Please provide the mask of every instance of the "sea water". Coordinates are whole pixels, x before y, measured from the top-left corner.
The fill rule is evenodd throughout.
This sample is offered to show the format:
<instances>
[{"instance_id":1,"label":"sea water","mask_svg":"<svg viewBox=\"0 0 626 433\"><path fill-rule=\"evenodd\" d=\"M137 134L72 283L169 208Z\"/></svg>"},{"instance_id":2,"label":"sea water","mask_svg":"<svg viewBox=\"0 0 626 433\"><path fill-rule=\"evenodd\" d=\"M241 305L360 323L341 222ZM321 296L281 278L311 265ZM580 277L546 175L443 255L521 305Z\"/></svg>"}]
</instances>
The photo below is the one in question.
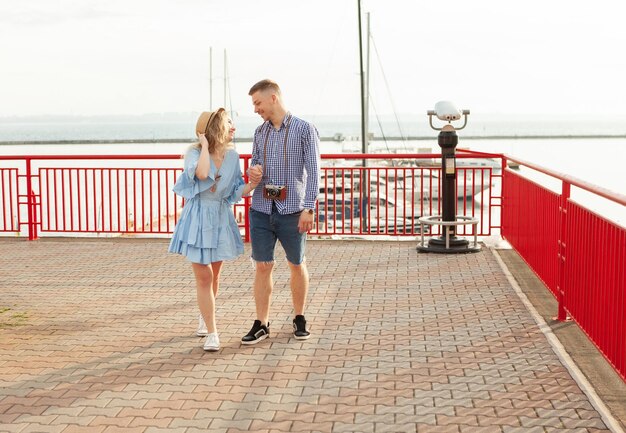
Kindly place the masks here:
<instances>
[{"instance_id":1,"label":"sea water","mask_svg":"<svg viewBox=\"0 0 626 433\"><path fill-rule=\"evenodd\" d=\"M626 182L626 135L622 136L626 128L625 121L576 122L565 120L542 122L533 119L512 121L483 121L458 132L459 140L458 147L478 151L508 155L581 180L622 195ZM172 121L159 120L131 121L36 122L0 121L0 155L57 155L182 154L192 141L187 132L193 118ZM387 138L375 133L367 151L375 153L438 153L437 133L422 122L409 122L400 127L393 121L389 121L380 128L396 134L420 134L407 139ZM322 154L361 153L361 143L358 138L359 124L355 119L338 119L318 118L316 125L323 139L319 147ZM571 197L596 212L623 225L626 224L626 207L573 187ZM238 124L237 138L235 144L240 155L250 153L252 146L250 138L259 120L248 119ZM522 166L521 173L560 193L562 183ZM135 167L153 165L154 161L136 161ZM130 142L98 143L98 140L125 140ZM131 139L155 140L147 143L131 143ZM40 143L44 140L58 140L62 143ZM158 142L165 139L174 140L167 142Z\"/></svg>"}]
</instances>

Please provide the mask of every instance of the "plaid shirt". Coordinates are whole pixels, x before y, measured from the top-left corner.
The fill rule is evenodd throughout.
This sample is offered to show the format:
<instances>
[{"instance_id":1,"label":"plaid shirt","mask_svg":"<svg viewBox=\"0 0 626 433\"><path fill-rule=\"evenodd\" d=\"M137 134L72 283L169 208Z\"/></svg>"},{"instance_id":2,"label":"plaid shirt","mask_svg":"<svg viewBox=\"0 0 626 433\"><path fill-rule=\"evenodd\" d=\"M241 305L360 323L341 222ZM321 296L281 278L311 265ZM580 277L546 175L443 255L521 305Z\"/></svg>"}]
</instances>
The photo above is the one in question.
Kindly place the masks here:
<instances>
[{"instance_id":1,"label":"plaid shirt","mask_svg":"<svg viewBox=\"0 0 626 433\"><path fill-rule=\"evenodd\" d=\"M305 208L310 209L315 209L315 204L319 190L319 169L320 165L319 136L317 129L311 124L288 113L277 131L270 121L266 121L255 130L252 153L252 165L259 164L263 166L263 179L254 191L251 206L257 211L267 214L271 214L273 200L263 198L264 184L287 185L287 200L276 201L276 207L279 213L284 215L298 212ZM285 136L287 125L289 125L285 159ZM264 145L267 137L267 146Z\"/></svg>"}]
</instances>

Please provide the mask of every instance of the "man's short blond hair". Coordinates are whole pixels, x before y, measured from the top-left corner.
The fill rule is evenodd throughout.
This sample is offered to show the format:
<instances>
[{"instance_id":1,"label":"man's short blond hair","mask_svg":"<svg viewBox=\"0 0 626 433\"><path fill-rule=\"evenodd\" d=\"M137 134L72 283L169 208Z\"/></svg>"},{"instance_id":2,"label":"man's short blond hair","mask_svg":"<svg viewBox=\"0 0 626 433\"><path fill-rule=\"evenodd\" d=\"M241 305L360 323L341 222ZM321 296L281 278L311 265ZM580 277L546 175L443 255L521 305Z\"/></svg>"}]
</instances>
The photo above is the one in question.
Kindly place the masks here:
<instances>
[{"instance_id":1,"label":"man's short blond hair","mask_svg":"<svg viewBox=\"0 0 626 433\"><path fill-rule=\"evenodd\" d=\"M265 79L258 82L251 87L249 91L249 96L251 96L255 93L259 91L263 91L270 90L277 94L279 97L281 94L281 90L277 83L269 79Z\"/></svg>"}]
</instances>

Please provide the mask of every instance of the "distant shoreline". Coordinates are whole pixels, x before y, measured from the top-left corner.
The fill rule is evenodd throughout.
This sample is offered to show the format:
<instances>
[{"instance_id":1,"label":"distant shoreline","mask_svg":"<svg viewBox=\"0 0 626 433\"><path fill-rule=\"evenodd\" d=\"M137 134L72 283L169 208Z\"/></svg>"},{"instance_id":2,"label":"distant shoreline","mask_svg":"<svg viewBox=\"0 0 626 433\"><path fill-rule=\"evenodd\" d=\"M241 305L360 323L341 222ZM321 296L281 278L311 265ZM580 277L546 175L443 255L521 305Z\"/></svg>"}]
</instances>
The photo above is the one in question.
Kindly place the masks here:
<instances>
[{"instance_id":1,"label":"distant shoreline","mask_svg":"<svg viewBox=\"0 0 626 433\"><path fill-rule=\"evenodd\" d=\"M98 139L76 140L44 140L4 141L0 141L0 146L5 145L61 145L84 144L115 144L134 143L138 144L157 143L192 143L197 140L181 138L176 139L164 138L162 139ZM626 134L591 134L587 135L497 135L471 136L459 135L464 140L505 140L518 139L522 140L529 139L613 139L626 138ZM401 137L397 136L385 137L372 137L369 141L420 141L433 140L437 135L431 136L417 136ZM360 137L356 136L344 136L339 138L335 137L321 137L320 140L324 142L360 141ZM234 142L252 142L252 137L238 138Z\"/></svg>"}]
</instances>

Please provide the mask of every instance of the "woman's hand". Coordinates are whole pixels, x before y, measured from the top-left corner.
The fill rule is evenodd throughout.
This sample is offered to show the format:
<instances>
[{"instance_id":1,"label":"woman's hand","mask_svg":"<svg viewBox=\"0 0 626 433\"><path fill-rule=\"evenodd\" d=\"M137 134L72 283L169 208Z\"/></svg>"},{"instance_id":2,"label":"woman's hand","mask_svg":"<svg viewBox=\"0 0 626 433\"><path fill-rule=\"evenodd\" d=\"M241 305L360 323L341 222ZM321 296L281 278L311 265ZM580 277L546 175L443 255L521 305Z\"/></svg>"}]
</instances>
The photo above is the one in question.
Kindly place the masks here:
<instances>
[{"instance_id":1,"label":"woman's hand","mask_svg":"<svg viewBox=\"0 0 626 433\"><path fill-rule=\"evenodd\" d=\"M198 138L201 146L199 158L195 173L197 178L200 180L204 180L208 177L210 170L210 157L208 149L208 142L204 134L198 134Z\"/></svg>"},{"instance_id":2,"label":"woman's hand","mask_svg":"<svg viewBox=\"0 0 626 433\"><path fill-rule=\"evenodd\" d=\"M198 134L199 141L203 149L208 149L208 141L206 138L205 134Z\"/></svg>"},{"instance_id":3,"label":"woman's hand","mask_svg":"<svg viewBox=\"0 0 626 433\"><path fill-rule=\"evenodd\" d=\"M248 195L251 191L255 189L262 179L263 174L262 173L262 165L256 165L249 168L248 171L248 175L249 183L245 184L243 195Z\"/></svg>"},{"instance_id":4,"label":"woman's hand","mask_svg":"<svg viewBox=\"0 0 626 433\"><path fill-rule=\"evenodd\" d=\"M249 179L251 184L255 187L261 182L263 173L261 165L255 165L248 170Z\"/></svg>"}]
</instances>

